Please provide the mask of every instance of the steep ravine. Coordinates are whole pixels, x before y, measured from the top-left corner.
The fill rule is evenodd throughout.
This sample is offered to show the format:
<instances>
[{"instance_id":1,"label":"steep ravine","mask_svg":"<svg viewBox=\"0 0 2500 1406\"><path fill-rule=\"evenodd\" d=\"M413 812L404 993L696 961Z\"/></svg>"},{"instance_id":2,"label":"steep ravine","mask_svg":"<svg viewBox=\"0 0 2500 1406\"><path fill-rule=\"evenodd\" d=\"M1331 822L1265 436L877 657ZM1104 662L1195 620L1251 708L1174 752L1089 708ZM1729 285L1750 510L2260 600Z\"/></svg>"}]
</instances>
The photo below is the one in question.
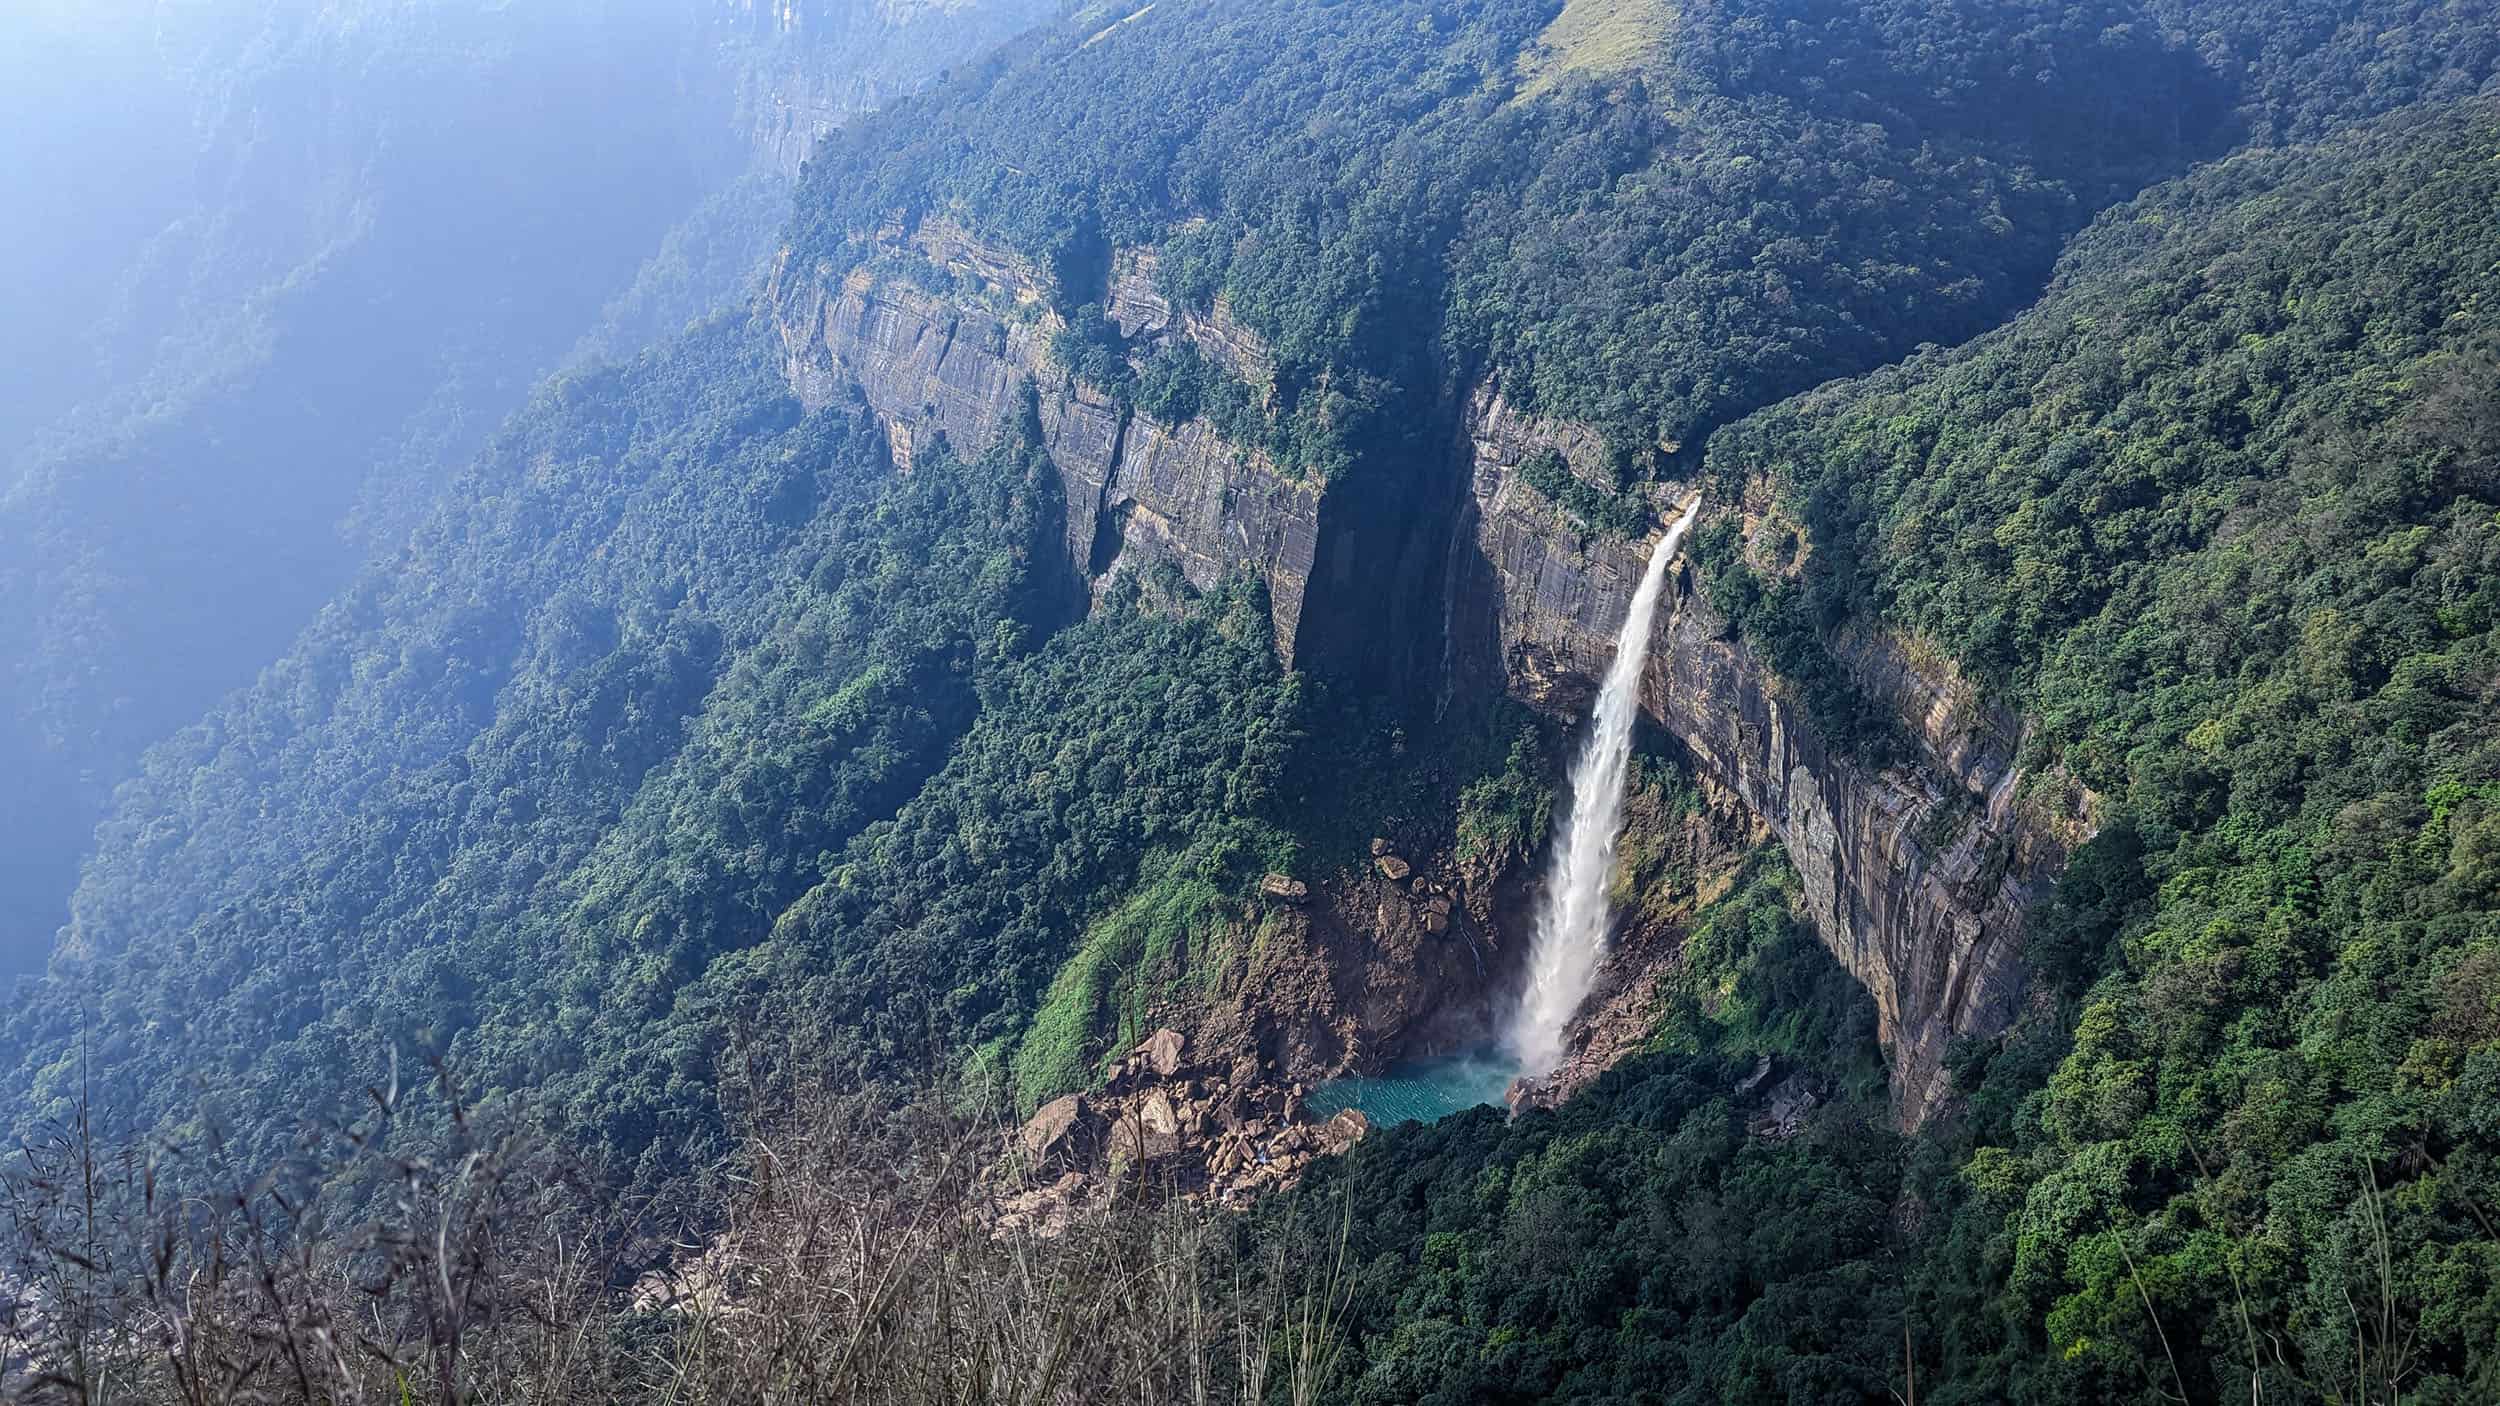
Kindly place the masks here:
<instances>
[{"instance_id":1,"label":"steep ravine","mask_svg":"<svg viewBox=\"0 0 2500 1406\"><path fill-rule=\"evenodd\" d=\"M1232 568L1256 572L1270 588L1279 653L1320 674L1380 674L1428 704L1493 686L1565 718L1584 712L1641 571L1644 545L1584 528L1529 483L1520 466L1547 452L1597 486L1603 449L1592 431L1523 415L1488 385L1455 399L1453 502L1410 501L1400 513L1293 478L1200 420L1172 427L1132 414L1050 363L1055 288L1043 272L938 220L888 237L889 255L839 279L783 265L768 291L794 389L812 407L856 389L886 426L900 466L932 434L976 451L1034 387L1045 441L1066 486L1068 566L1094 586L1124 563L1169 560L1202 587ZM1788 849L1823 941L1875 998L1902 1124L1921 1123L1945 1100L1944 1056L1954 1036L1992 1037L2010 1025L2024 1001L2023 915L2088 826L2083 800L2053 778L2030 779L2016 762L2021 721L1981 705L1949 669L1883 637L1858 642L1849 661L1863 684L1894 705L1915 745L1913 759L1880 770L1831 746L1786 687L1678 569L1652 645L1642 709L1678 739L1731 827L1766 826ZM1298 1025L1285 1063L1307 1078L1356 1061L1419 1025L1418 990L1459 975L1449 962L1399 963L1423 955L1408 922L1385 915L1364 935L1366 913L1387 911L1355 891L1318 896L1336 919L1311 923L1309 1001L1281 1003L1231 1033L1253 1043ZM1134 343L1181 337L1256 384L1265 348L1219 307L1204 315L1170 307L1156 290L1151 249L1118 253L1102 303ZM1454 930L1494 952L1486 971L1514 968L1521 941L1496 917L1497 894L1459 888ZM1660 504L1694 486L1654 485Z\"/></svg>"}]
</instances>

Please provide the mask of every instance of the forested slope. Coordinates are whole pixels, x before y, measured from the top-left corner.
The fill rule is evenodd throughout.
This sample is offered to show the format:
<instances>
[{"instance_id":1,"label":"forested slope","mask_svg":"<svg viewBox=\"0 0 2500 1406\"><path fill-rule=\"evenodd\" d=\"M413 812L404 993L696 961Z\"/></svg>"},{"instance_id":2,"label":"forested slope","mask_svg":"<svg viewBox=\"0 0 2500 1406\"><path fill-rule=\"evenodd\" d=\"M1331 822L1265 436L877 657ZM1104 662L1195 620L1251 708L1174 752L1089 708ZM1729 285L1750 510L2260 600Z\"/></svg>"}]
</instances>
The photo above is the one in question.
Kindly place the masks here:
<instances>
[{"instance_id":1,"label":"forested slope","mask_svg":"<svg viewBox=\"0 0 2500 1406\"><path fill-rule=\"evenodd\" d=\"M1354 1400L1586 1400L1665 1379L1668 1400L1887 1400L1916 1369L1922 1400L2487 1400L2500 1381L2500 761L2500 398L2488 308L2500 293L2500 108L2487 101L2395 120L2317 148L2237 157L2110 213L2075 245L2046 299L1999 334L1783 404L1713 438L1714 493L1772 515L1754 540L1789 543L1788 580L1756 578L1728 516L1702 554L1715 591L1756 631L1897 628L1929 640L2039 722L2030 744L2095 788L2101 826L2036 922L2028 955L2046 999L2006 1042L1962 1054L1960 1125L1896 1145L1871 1107L1778 1149L1742 1136L1741 1065L1661 1055L1620 1069L1579 1107L1506 1130L1490 1115L1368 1142L1347 1165L1363 1271ZM1704 929L1686 983L1724 991L1725 1054L1761 1049L1760 1012L1812 1012L1810 971L1841 979L1818 950L1717 985L1707 966L1728 956ZM1785 1053L1844 1088L1851 1046L1817 1039Z\"/></svg>"},{"instance_id":2,"label":"forested slope","mask_svg":"<svg viewBox=\"0 0 2500 1406\"><path fill-rule=\"evenodd\" d=\"M1444 367L1498 366L1529 408L1599 423L1633 474L1731 414L1931 340L1957 340L1996 321L2044 275L2060 238L2113 196L2210 149L2227 94L2126 4L1990 7L1939 26L1914 9L1790 0L1681 7L1641 73L1549 74L1521 97L1555 7L1541 2L1320 7L1275 0L1227 7L1161 6L1093 36L1074 31L992 75L899 107L823 154L808 174L794 231L796 257L838 270L894 220L946 213L1057 272L1073 312L1114 247L1168 241L1171 287L1198 304L1219 294L1277 353L1273 413L1283 456L1326 478L1366 453L1404 449Z\"/></svg>"},{"instance_id":3,"label":"forested slope","mask_svg":"<svg viewBox=\"0 0 2500 1406\"><path fill-rule=\"evenodd\" d=\"M809 165L790 229L790 264L832 281L898 254L892 231L941 216L1050 271L1066 369L1152 415L1211 387L1206 366L1133 365L1089 298L1116 248L1155 243L1175 302L1230 310L1273 348L1272 383L1231 387L1229 432L1366 514L1449 499L1456 387L1491 377L1522 407L1603 438L1617 482L1699 478L1715 511L1693 565L1708 598L1808 697L1852 699L1849 640L1904 640L2028 720L2024 760L2090 787L2096 830L2030 928L2033 1003L2012 1036L1956 1050L1951 1116L1913 1135L1893 1125L1868 1001L1797 916L1796 879L1767 851L1700 917L1659 990L1651 1046L1562 1110L1382 1134L1238 1228L1253 1247L1347 1226L1332 1400L1890 1401L1973 1402L2491 1398L2500 1392L2500 705L2499 124L2490 98L2421 106L2489 83L2487 4L1857 5L1801 0L1625 7L1641 43L1602 45L1550 3L1163 3L1076 22L846 133ZM762 311L543 385L394 555L367 570L257 682L152 752L108 820L52 972L20 988L0 1104L21 1134L72 1123L272 1164L400 1067L445 1058L487 1122L531 1128L613 1194L737 1168L733 1112L937 1077L980 1106L1017 1110L1101 1079L1158 998L1238 982L1262 943L1260 880L1408 825L1464 862L1536 849L1549 750L1457 754L1499 708L1502 679L1421 680L1361 698L1283 669L1257 588L1137 569L1087 595L1060 548L1061 494L1031 387L984 453L917 440L902 473L878 419L846 394L803 414ZM1887 743L1841 707L1830 740L1878 763ZM1757 1117L1787 1087L1822 1100L1811 1119Z\"/></svg>"},{"instance_id":4,"label":"forested slope","mask_svg":"<svg viewBox=\"0 0 2500 1406\"><path fill-rule=\"evenodd\" d=\"M340 601L252 693L153 753L82 892L53 980L76 1000L20 1004L19 1048L48 1051L12 1072L23 1110L59 1119L84 1097L139 1127L179 1128L222 1116L255 1157L282 1156L303 1116L344 1109L396 1059L453 1056L488 1103L528 1088L565 1134L663 1177L686 1166L685 1138L717 1113L717 1057L731 1038L765 1039L801 1007L814 1057L847 1075L862 1052L892 1075L1018 1028L1105 886L1162 848L1212 878L1238 866L1238 843L1191 851L1228 817L1254 818L1292 735L1293 709L1253 599L1207 604L1180 620L1120 601L1063 635L1071 593L1034 534L1055 520L1054 481L1015 437L974 465L929 453L897 479L872 428L851 414L799 417L742 318L661 348L630 367L562 379L542 392L407 549ZM701 983L712 960L780 930L786 939ZM842 943L792 970L773 953L821 948L834 921Z\"/></svg>"},{"instance_id":5,"label":"forested slope","mask_svg":"<svg viewBox=\"0 0 2500 1406\"><path fill-rule=\"evenodd\" d=\"M893 223L941 212L1057 271L1073 313L1114 246L1168 243L1169 287L1194 304L1220 295L1278 354L1270 407L1282 456L1326 474L1369 451L1396 452L1441 373L1493 371L1520 408L1599 426L1633 478L1740 412L1930 343L1953 343L1996 323L2035 291L2064 237L2112 199L2244 138L2306 137L2411 102L2472 92L2494 78L2493 14L2482 0L2427 7L2384 0L2287 10L2243 3L1932 6L1764 0L1612 5L1613 47L1586 39L1548 3L1312 7L1280 0L1222 10L1163 5L1096 32L1086 24L1013 63L895 109L824 153L808 176L793 230L797 258L840 269Z\"/></svg>"},{"instance_id":6,"label":"forested slope","mask_svg":"<svg viewBox=\"0 0 2500 1406\"><path fill-rule=\"evenodd\" d=\"M2032 743L2099 793L2101 837L2074 865L2034 939L2032 963L2070 999L2071 1050L1964 1175L1976 1215L2005 1218L1990 1251L2075 1392L2116 1395L2167 1369L2147 1335L2146 1294L2188 1372L2244 1381L2255 1333L2281 1391L2368 1378L2417 1400L2476 1400L2500 1388L2500 1251L2489 1220L2500 1182L2492 1122L2500 1104L2500 474L2500 352L2488 311L2500 297L2500 107L2485 101L2392 122L2312 150L2238 158L2116 213L2079 243L2047 300L2004 334L1765 414L1712 445L1724 482L1763 473L1803 531L1802 606L1819 625L1879 621L1932 640L2038 720ZM2346 1299L2384 1306L2357 1325Z\"/></svg>"},{"instance_id":7,"label":"forested slope","mask_svg":"<svg viewBox=\"0 0 2500 1406\"><path fill-rule=\"evenodd\" d=\"M1512 359L1555 411L1598 417L1639 473L1663 440L1934 336L1975 332L2043 276L2062 231L2144 174L2183 162L2222 108L2183 49L2095 17L2015 10L1936 35L1909 14L1806 2L1694 12L1650 84L1601 75L1519 100L1520 66L1551 14L1543 5L1318 7L1283 1L1210 13L1162 6L1090 42L1084 25L842 133L808 169L791 231L798 258L839 262L900 211L948 207L1060 271L1063 291L1108 249L1210 215L1173 249L1173 276L1199 300L1219 291L1277 347L1276 431L1305 473L1342 476L1365 455L1389 511L1432 460L1421 454L1444 360ZM720 329L625 378L603 371L547 390L397 559L353 591L256 687L149 761L149 780L118 805L73 913L64 976L97 1002L137 1001L133 980L80 965L91 959L150 972L169 1008L110 1018L101 1087L140 1127L181 1120L188 1072L262 1070L240 1110L345 1096L400 1041L443 1048L495 1021L555 1042L561 1068L587 1067L572 1016L481 994L508 980L546 975L557 934L579 945L589 842L662 757L705 754L704 729L681 722L771 631L753 615L750 640L681 633L798 569L764 539L671 526L637 558L549 551L534 533L623 531L590 504L690 491L689 521L754 512L730 455L770 456L745 428L788 414ZM672 880L596 926L626 935L582 971L648 973L605 995L635 1049L661 1049L656 1016L718 956L784 931L848 947L904 918L860 912L825 936L825 907L799 901L859 828L894 814L914 783L869 792L828 819L813 784L736 759L753 728L814 759L868 745L822 718L756 700L719 713L715 788L740 798L691 827L667 805L639 812L663 832L639 852ZM634 618L659 631L613 686L658 690L648 703L576 721L588 738L556 749L532 659L568 678L587 660L535 643L523 625L584 599L592 618L575 649L608 653ZM1194 843L1148 827L1053 880L1051 924L1010 929L1024 1006L1091 916L1092 878ZM647 1106L597 1141L630 1160L699 1112L717 1031L669 1056L667 1113ZM2032 55L2085 122L2002 123L2005 45ZM38 1115L61 1111L74 1004L34 1001L32 1081ZM928 715L919 766L934 767L971 712L904 687L890 705ZM959 996L945 1035L1000 1040L993 995ZM484 1086L517 1089L555 1071L515 1055ZM795 488L789 523L767 513L752 530L799 530L814 499ZM555 500L541 458L590 480ZM958 628L986 638L991 614L1032 610L993 602ZM377 377L352 358L318 358L363 388ZM605 729L632 723L645 741L610 745ZM891 582L954 603L955 586ZM1239 78L1219 102L1207 71ZM824 1021L837 1048L861 1033Z\"/></svg>"}]
</instances>

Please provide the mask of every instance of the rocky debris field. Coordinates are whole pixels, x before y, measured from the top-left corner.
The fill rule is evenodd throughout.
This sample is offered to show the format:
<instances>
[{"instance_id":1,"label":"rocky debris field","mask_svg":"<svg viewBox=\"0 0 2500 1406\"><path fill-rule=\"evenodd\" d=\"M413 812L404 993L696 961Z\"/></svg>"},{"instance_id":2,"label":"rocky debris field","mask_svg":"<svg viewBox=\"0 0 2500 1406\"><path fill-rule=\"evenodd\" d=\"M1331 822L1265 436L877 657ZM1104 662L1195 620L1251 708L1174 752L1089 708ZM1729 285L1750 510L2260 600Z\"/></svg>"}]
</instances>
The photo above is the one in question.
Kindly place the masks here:
<instances>
[{"instance_id":1,"label":"rocky debris field","mask_svg":"<svg viewBox=\"0 0 2500 1406\"><path fill-rule=\"evenodd\" d=\"M1194 1062L1181 1032L1163 1028L1128 1053L1101 1087L1089 1092L1065 1095L1040 1107L1014 1138L1026 1174L1051 1180L1002 1201L1002 1220L1045 1227L1063 1224L1071 1208L1127 1182L1142 1181L1184 1198L1240 1207L1264 1192L1292 1185L1315 1158L1346 1152L1370 1131L1369 1121L1358 1109L1316 1119L1305 1106L1306 1084L1276 1081L1273 1070L1250 1056L1234 1056L1221 1065Z\"/></svg>"}]
</instances>

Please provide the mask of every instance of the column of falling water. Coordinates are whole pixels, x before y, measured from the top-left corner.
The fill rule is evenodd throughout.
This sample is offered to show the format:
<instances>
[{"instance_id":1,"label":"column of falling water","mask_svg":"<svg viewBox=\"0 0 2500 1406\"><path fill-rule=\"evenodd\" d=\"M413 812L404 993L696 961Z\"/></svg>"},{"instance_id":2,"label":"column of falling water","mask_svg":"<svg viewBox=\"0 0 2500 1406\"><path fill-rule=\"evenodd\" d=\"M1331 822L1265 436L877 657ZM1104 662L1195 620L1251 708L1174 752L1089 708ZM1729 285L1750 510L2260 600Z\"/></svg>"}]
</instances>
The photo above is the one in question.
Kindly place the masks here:
<instances>
[{"instance_id":1,"label":"column of falling water","mask_svg":"<svg viewBox=\"0 0 2500 1406\"><path fill-rule=\"evenodd\" d=\"M1655 545L1617 640L1614 658L1599 693L1589 733L1570 771L1570 808L1556 836L1533 931L1528 983L1522 994L1508 1042L1524 1078L1549 1075L1563 1060L1565 1028L1590 992L1606 950L1610 927L1609 894L1643 666L1666 571L1699 511L1697 498Z\"/></svg>"}]
</instances>

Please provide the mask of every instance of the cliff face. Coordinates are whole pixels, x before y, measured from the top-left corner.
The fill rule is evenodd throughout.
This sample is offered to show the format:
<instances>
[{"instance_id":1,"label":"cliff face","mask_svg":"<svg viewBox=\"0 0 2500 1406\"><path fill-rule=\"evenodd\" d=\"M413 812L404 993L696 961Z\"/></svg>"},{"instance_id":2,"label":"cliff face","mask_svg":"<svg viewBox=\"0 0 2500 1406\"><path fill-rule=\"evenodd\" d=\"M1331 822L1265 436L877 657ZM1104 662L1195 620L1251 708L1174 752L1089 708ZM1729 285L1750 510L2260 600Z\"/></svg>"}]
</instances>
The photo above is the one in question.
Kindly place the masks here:
<instances>
[{"instance_id":1,"label":"cliff face","mask_svg":"<svg viewBox=\"0 0 2500 1406\"><path fill-rule=\"evenodd\" d=\"M941 435L958 453L979 453L1020 408L1025 384L1035 388L1044 442L1065 486L1067 559L1072 569L1097 587L1121 568L1159 560L1175 563L1201 589L1235 566L1259 574L1269 586L1279 652L1291 665L1320 532L1320 489L1282 474L1261 454L1228 442L1203 418L1169 426L1138 416L1051 364L1047 347L1062 323L1049 308L1049 276L1025 261L1001 255L950 226L933 222L894 243L952 287L935 293L908 275L865 266L834 285L808 271L779 268L767 295L776 313L793 387L812 409L854 385L887 429L899 465L907 466L915 447ZM1174 313L1153 287L1153 257L1141 250L1117 260L1105 306L1133 339L1188 338L1225 364L1240 366L1266 356L1257 339L1219 313L1206 318Z\"/></svg>"},{"instance_id":2,"label":"cliff face","mask_svg":"<svg viewBox=\"0 0 2500 1406\"><path fill-rule=\"evenodd\" d=\"M2055 875L2082 829L2081 798L2049 776L2027 796L2016 720L1977 705L1938 666L1917 664L1889 640L1861 643L1852 662L1858 679L1893 702L1917 744L1916 761L1879 770L1835 751L1767 667L1680 571L1673 609L1652 649L1644 703L1690 749L1699 767L1778 833L1798 874L1822 940L1875 998L1900 1121L1914 1127L1940 1105L1948 1091L1942 1064L1952 1037L2001 1034L2019 1013L2027 982L2022 956L2024 913Z\"/></svg>"},{"instance_id":3,"label":"cliff face","mask_svg":"<svg viewBox=\"0 0 2500 1406\"><path fill-rule=\"evenodd\" d=\"M1198 420L1170 427L1136 416L1052 366L1046 349L1059 326L1047 273L932 221L838 283L783 266L770 289L794 387L811 407L855 387L887 427L900 466L933 435L976 453L1035 386L1044 440L1066 486L1068 563L1096 587L1125 564L1170 560L1200 587L1236 567L1260 574L1271 588L1278 648L1289 663L1319 640L1344 669L1368 657L1403 687L1438 684L1440 698L1493 687L1566 717L1582 712L1607 664L1649 547L1586 528L1531 484L1520 466L1549 450L1594 486L1605 487L1602 446L1588 429L1527 417L1481 386L1458 404L1453 501L1405 501L1398 510L1296 480ZM1823 940L1874 996L1903 1123L1921 1122L1944 1098L1943 1058L1953 1036L1999 1034L2021 1008L2023 914L2087 826L2055 777L2029 787L2017 762L2020 721L1978 705L1946 666L1880 637L1857 642L1848 658L1861 683L1892 703L1916 745L1913 761L1879 770L1828 745L1803 707L1679 571L1651 653L1643 705L1685 745L1725 808L1769 827L1793 858ZM1219 309L1203 316L1172 308L1156 291L1151 250L1115 257L1102 303L1134 345L1184 337L1255 386L1267 375L1266 348ZM1353 987L1406 990L1412 983L1371 971ZM1690 486L1659 484L1653 506L1667 510ZM1351 1054L1351 1028L1308 1043Z\"/></svg>"},{"instance_id":4,"label":"cliff face","mask_svg":"<svg viewBox=\"0 0 2500 1406\"><path fill-rule=\"evenodd\" d=\"M1954 1035L1993 1036L2009 1026L2024 999L2023 916L2085 830L2081 798L2054 776L2028 787L2017 757L2021 720L1981 705L1944 660L1925 660L1885 637L1856 640L1844 655L1860 685L1892 704L1917 748L1913 761L1879 770L1830 746L1803 707L1679 568L1648 659L1643 708L1688 747L1700 774L1778 835L1799 874L1822 940L1874 996L1903 1124L1920 1123L1947 1094L1942 1060ZM1608 661L1649 545L1579 531L1516 472L1528 455L1549 449L1580 465L1596 450L1586 430L1522 417L1490 392L1476 394L1463 425L1474 490L1456 528L1451 562L1454 677L1497 669L1513 693L1538 706L1577 711Z\"/></svg>"},{"instance_id":5,"label":"cliff face","mask_svg":"<svg viewBox=\"0 0 2500 1406\"><path fill-rule=\"evenodd\" d=\"M1583 712L1613 655L1614 640L1646 565L1641 547L1585 530L1523 478L1519 466L1541 452L1559 453L1575 474L1594 478L1591 465L1602 463L1602 442L1591 430L1523 415L1489 387L1478 387L1466 402L1454 451L1467 466L1468 494L1451 525L1445 588L1446 688L1465 688L1495 677L1524 701L1553 712Z\"/></svg>"}]
</instances>

